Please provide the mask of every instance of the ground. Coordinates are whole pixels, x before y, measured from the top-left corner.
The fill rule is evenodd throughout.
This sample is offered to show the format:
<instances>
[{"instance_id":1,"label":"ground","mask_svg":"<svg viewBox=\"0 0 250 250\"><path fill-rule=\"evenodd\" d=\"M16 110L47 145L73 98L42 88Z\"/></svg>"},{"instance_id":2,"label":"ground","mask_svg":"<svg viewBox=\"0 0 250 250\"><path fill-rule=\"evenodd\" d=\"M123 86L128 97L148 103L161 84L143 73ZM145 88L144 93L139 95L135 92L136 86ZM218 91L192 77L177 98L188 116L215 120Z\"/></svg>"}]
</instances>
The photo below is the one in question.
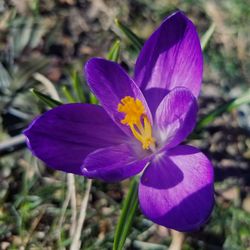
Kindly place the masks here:
<instances>
[{"instance_id":1,"label":"ground","mask_svg":"<svg viewBox=\"0 0 250 250\"><path fill-rule=\"evenodd\" d=\"M25 1L11 0L0 4L0 114L0 145L8 143L11 137L17 137L35 116L46 110L46 106L40 102L28 89L35 88L45 93L51 92L43 77L52 82L63 102L67 102L61 86L67 86L71 92L73 71L77 71L84 89L87 102L94 99L89 93L81 73L84 64L88 58L95 56L105 57L114 40L121 39L121 48L120 63L131 73L138 52L116 26L113 19L118 18L140 37L145 40L167 15L178 9L182 10L194 21L201 38L211 25L215 23L215 30L204 51L204 72L202 92L199 101L199 118L227 101L240 96L248 90L250 85L250 39L249 35L250 5L247 0L209 1L193 0L184 1L172 0L166 1L134 0L117 1L113 0L63 0L51 1L47 0ZM71 241L70 232L75 216L74 204L68 207L63 215L63 207L67 194L67 178L65 174L51 170L35 159L21 142L17 147L0 148L0 249L61 249L69 247ZM200 232L187 234L183 249L219 249L240 250L250 249L250 138L250 105L244 105L220 116L189 140L190 144L199 146L213 162L215 169L215 188L216 206L210 219ZM122 200L128 189L128 181L115 184L108 184L98 181L93 181L84 225L81 235L82 249L112 249L114 230L120 210ZM171 240L169 231L150 222L138 211L136 218L126 244L126 249L166 249ZM76 175L75 179L77 212L85 192L87 180Z\"/></svg>"}]
</instances>

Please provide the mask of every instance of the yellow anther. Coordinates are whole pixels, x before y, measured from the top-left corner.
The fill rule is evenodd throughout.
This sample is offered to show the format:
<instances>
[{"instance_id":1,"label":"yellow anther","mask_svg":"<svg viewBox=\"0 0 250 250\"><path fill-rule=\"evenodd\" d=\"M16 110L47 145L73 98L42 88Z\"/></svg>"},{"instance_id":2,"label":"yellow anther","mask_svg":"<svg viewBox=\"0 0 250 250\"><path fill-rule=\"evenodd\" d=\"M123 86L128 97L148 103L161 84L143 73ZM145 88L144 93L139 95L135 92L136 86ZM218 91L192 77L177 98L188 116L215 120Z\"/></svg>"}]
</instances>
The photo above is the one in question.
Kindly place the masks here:
<instances>
[{"instance_id":1,"label":"yellow anther","mask_svg":"<svg viewBox=\"0 0 250 250\"><path fill-rule=\"evenodd\" d=\"M125 118L120 122L125 125L130 125L132 122L132 124L140 122L139 121L141 116L145 111L144 112L144 107L141 101L137 99L136 100L133 98L129 96L125 96L118 105L118 111L124 113L125 113Z\"/></svg>"},{"instance_id":2,"label":"yellow anther","mask_svg":"<svg viewBox=\"0 0 250 250\"><path fill-rule=\"evenodd\" d=\"M121 120L121 123L130 127L131 130L136 139L140 141L142 144L142 148L145 149L154 148L155 146L155 140L152 135L152 128L149 120L145 112L145 108L140 100L129 96L125 96L120 102L117 107L118 111L125 114L125 116L123 120Z\"/></svg>"}]
</instances>

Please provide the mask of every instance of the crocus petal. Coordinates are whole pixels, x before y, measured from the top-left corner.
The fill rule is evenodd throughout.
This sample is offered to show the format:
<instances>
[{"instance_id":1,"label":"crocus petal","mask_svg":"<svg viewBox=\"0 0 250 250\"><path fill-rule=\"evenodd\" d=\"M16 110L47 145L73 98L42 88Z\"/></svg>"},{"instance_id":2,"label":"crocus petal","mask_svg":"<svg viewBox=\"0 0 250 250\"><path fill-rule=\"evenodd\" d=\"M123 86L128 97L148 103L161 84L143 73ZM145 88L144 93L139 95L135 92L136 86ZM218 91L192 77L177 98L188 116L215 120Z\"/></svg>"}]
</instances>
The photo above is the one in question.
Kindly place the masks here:
<instances>
[{"instance_id":1,"label":"crocus petal","mask_svg":"<svg viewBox=\"0 0 250 250\"><path fill-rule=\"evenodd\" d=\"M100 179L109 182L120 181L127 178L135 175L139 173L145 166L148 161L148 158L138 159L135 154L133 148L127 144L122 144L117 146L100 149L95 151L87 156L83 163L82 170L85 175L90 178Z\"/></svg>"},{"instance_id":2,"label":"crocus petal","mask_svg":"<svg viewBox=\"0 0 250 250\"><path fill-rule=\"evenodd\" d=\"M203 67L203 62L201 48L197 32L195 27L191 21L181 12L176 12L164 20L160 27L156 30L146 42L141 51L136 63L135 70L135 75L134 79L146 97L151 96L156 93L160 93L160 98L154 100L147 98L150 107L158 105L154 103L161 100L161 99L167 91L179 86L182 86L187 88L197 97L200 91Z\"/></svg>"},{"instance_id":3,"label":"crocus petal","mask_svg":"<svg viewBox=\"0 0 250 250\"><path fill-rule=\"evenodd\" d=\"M124 117L123 113L118 112L117 107L120 102L125 96L129 96L140 99L143 103L149 118L152 122L150 111L143 95L138 87L123 69L120 65L114 62L99 58L91 58L87 63L85 67L86 77L91 90L96 96L99 100L103 107L111 117L121 128L125 133L130 134L129 128L121 124L120 122Z\"/></svg>"},{"instance_id":4,"label":"crocus petal","mask_svg":"<svg viewBox=\"0 0 250 250\"><path fill-rule=\"evenodd\" d=\"M139 186L139 200L142 211L149 219L158 224L180 231L191 231L199 229L207 220L212 210L214 202L213 175L213 168L211 163L204 154L194 147L188 146L179 146L171 150L163 152L155 157L143 173Z\"/></svg>"},{"instance_id":5,"label":"crocus petal","mask_svg":"<svg viewBox=\"0 0 250 250\"><path fill-rule=\"evenodd\" d=\"M113 145L119 144L126 140L126 136L113 122L104 110L104 109L97 105L81 104L65 104L48 111L36 119L24 132L27 138L27 143L33 154L42 160L49 166L55 169L77 174L82 175L81 166L85 157L91 152L99 148L107 147Z\"/></svg>"},{"instance_id":6,"label":"crocus petal","mask_svg":"<svg viewBox=\"0 0 250 250\"><path fill-rule=\"evenodd\" d=\"M167 94L158 107L155 116L155 124L157 127L159 140L164 147L172 148L182 142L191 132L195 127L197 111L198 109L196 99L191 92L187 88L179 87L174 89Z\"/></svg>"}]
</instances>

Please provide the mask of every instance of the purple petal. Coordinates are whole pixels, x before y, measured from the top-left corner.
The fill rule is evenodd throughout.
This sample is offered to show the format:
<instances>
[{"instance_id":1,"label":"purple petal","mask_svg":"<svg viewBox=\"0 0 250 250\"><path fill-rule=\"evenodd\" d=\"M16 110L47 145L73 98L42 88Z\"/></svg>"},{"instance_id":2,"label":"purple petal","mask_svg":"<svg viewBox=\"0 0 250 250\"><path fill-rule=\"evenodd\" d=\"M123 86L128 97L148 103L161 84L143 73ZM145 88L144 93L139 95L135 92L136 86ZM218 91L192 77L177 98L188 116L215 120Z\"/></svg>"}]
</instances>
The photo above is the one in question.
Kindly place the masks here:
<instances>
[{"instance_id":1,"label":"purple petal","mask_svg":"<svg viewBox=\"0 0 250 250\"><path fill-rule=\"evenodd\" d=\"M161 146L164 145L164 147L170 148L174 147L180 143L191 133L195 126L196 120L197 111L198 109L196 99L188 89L180 87L174 89L167 94L158 107L156 111L155 118L155 124L158 128L158 135Z\"/></svg>"},{"instance_id":2,"label":"purple petal","mask_svg":"<svg viewBox=\"0 0 250 250\"><path fill-rule=\"evenodd\" d=\"M157 155L146 169L141 178L139 189L139 200L142 211L149 219L158 224L180 231L191 231L199 229L207 220L212 210L214 202L213 175L213 168L211 163L204 154L194 147L182 145L168 151L163 152L159 155Z\"/></svg>"},{"instance_id":3,"label":"purple petal","mask_svg":"<svg viewBox=\"0 0 250 250\"><path fill-rule=\"evenodd\" d=\"M155 100L156 104L147 98L152 114L153 110L152 106L157 106L163 96L166 90L170 90L176 87L182 86L187 88L197 97L200 91L202 77L203 65L202 53L198 35L195 27L191 21L181 12L176 12L164 20L160 27L156 30L146 42L140 53L135 66L135 81L141 89L145 96L150 96L152 95L146 92L159 92L162 97Z\"/></svg>"},{"instance_id":4,"label":"purple petal","mask_svg":"<svg viewBox=\"0 0 250 250\"><path fill-rule=\"evenodd\" d=\"M84 161L82 168L83 173L90 178L95 178L110 182L120 181L137 174L143 169L148 161L148 158L140 159L136 156L133 149L127 144L121 144L121 145L105 148L97 150L92 153L88 155Z\"/></svg>"},{"instance_id":5,"label":"purple petal","mask_svg":"<svg viewBox=\"0 0 250 250\"><path fill-rule=\"evenodd\" d=\"M99 58L93 58L88 61L85 67L87 81L92 91L97 97L104 108L111 117L121 128L125 133L130 134L129 128L121 124L120 121L124 118L124 114L117 111L117 107L120 102L125 96L129 96L140 99L143 103L149 118L152 122L151 114L148 108L148 106L143 95L138 87L122 68L121 69L120 65L114 62Z\"/></svg>"},{"instance_id":6,"label":"purple petal","mask_svg":"<svg viewBox=\"0 0 250 250\"><path fill-rule=\"evenodd\" d=\"M85 157L90 153L98 149L99 148L108 147L112 145L117 145L127 140L126 136L113 122L104 110L100 106L85 104L66 104L53 109L45 113L33 121L33 123L24 132L27 138L27 143L33 154L45 162L49 166L55 169L77 174L82 175L81 166Z\"/></svg>"}]
</instances>

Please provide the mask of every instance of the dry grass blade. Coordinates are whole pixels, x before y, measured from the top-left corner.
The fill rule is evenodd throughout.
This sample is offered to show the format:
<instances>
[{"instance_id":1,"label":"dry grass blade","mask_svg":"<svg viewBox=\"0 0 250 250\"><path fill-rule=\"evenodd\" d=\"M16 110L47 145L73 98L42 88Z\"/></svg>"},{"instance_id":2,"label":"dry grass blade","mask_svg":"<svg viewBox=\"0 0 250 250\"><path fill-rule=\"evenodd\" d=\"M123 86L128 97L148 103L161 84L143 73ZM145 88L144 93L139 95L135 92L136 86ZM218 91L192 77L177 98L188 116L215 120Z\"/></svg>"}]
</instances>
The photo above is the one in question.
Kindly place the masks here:
<instances>
[{"instance_id":1,"label":"dry grass blade","mask_svg":"<svg viewBox=\"0 0 250 250\"><path fill-rule=\"evenodd\" d=\"M72 174L67 174L67 182L68 188L70 195L70 202L72 211L71 218L70 236L71 237L73 236L76 230L77 220L77 210L76 197L75 182L74 175Z\"/></svg>"},{"instance_id":2,"label":"dry grass blade","mask_svg":"<svg viewBox=\"0 0 250 250\"><path fill-rule=\"evenodd\" d=\"M25 139L24 135L21 134L11 138L7 139L7 140L0 143L0 155L2 156L11 152L15 149L21 147L25 144Z\"/></svg>"},{"instance_id":3,"label":"dry grass blade","mask_svg":"<svg viewBox=\"0 0 250 250\"><path fill-rule=\"evenodd\" d=\"M35 73L33 76L35 80L36 80L43 84L46 89L48 94L54 99L58 101L60 101L60 99L56 89L55 88L52 82L47 78L43 75L39 73Z\"/></svg>"},{"instance_id":4,"label":"dry grass blade","mask_svg":"<svg viewBox=\"0 0 250 250\"><path fill-rule=\"evenodd\" d=\"M39 224L46 211L47 207L48 206L45 206L40 213L34 220L31 225L30 231L29 232L27 236L24 240L24 248L26 248L26 247L32 238L32 236L35 230Z\"/></svg>"},{"instance_id":5,"label":"dry grass blade","mask_svg":"<svg viewBox=\"0 0 250 250\"><path fill-rule=\"evenodd\" d=\"M77 214L76 195L75 182L74 175L72 174L67 174L67 182L68 192L65 201L63 205L62 213L59 222L58 233L58 237L60 240L60 233L62 224L64 219L64 215L68 205L69 201L70 201L72 211L71 220L70 236L72 237L75 233L77 224ZM54 99L60 101L60 98L58 94L56 89L51 81L43 75L39 73L35 73L33 76L36 80L42 83L45 87L49 95Z\"/></svg>"},{"instance_id":6,"label":"dry grass blade","mask_svg":"<svg viewBox=\"0 0 250 250\"><path fill-rule=\"evenodd\" d=\"M85 194L81 203L80 212L78 220L78 225L77 223L76 231L73 238L70 248L70 250L76 250L80 249L81 244L80 237L82 229L86 215L87 206L90 192L92 184L92 180L90 179L87 180L87 185Z\"/></svg>"},{"instance_id":7,"label":"dry grass blade","mask_svg":"<svg viewBox=\"0 0 250 250\"><path fill-rule=\"evenodd\" d=\"M61 214L59 219L58 226L56 231L57 237L60 242L61 239L61 231L63 222L64 222L66 210L68 206L70 199L71 195L69 189L67 189L67 194L62 207Z\"/></svg>"},{"instance_id":8,"label":"dry grass blade","mask_svg":"<svg viewBox=\"0 0 250 250\"><path fill-rule=\"evenodd\" d=\"M171 244L169 248L169 250L182 250L183 245L185 240L185 235L184 233L173 230L171 230L172 240Z\"/></svg>"}]
</instances>

